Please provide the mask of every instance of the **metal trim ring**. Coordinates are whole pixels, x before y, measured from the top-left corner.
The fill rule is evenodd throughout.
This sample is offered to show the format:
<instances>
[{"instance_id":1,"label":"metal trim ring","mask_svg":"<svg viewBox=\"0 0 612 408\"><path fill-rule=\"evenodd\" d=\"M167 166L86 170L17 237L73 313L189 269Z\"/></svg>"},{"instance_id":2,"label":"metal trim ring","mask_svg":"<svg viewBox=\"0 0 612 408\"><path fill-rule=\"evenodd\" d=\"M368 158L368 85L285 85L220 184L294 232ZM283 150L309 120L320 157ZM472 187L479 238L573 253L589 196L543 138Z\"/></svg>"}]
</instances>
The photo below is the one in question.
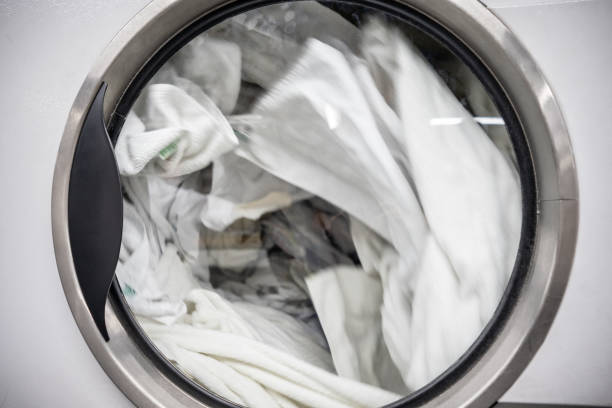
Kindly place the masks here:
<instances>
[{"instance_id":1,"label":"metal trim ring","mask_svg":"<svg viewBox=\"0 0 612 408\"><path fill-rule=\"evenodd\" d=\"M425 15L461 40L495 76L516 111L531 151L535 171L537 194L537 223L533 256L523 286L515 306L484 354L474 363L468 372L431 399L417 404L429 407L490 407L517 378L543 342L558 308L568 280L576 243L578 223L578 191L576 171L570 140L559 107L544 77L527 51L503 23L481 4L475 1L455 0L400 0L399 4L412 8ZM84 118L102 82L109 84L104 109L107 124L123 93L152 55L185 27L200 18L237 1L215 0L155 0L134 17L115 37L99 59L81 87L70 113L59 148L52 189L52 225L56 259L64 291L78 326L90 348L108 375L136 406L158 407L183 406L192 408L208 406L164 375L146 355L126 330L116 310L108 302L106 306L106 320L110 341L105 343L88 311L75 272L69 238L67 218L68 188L73 155Z\"/></svg>"}]
</instances>

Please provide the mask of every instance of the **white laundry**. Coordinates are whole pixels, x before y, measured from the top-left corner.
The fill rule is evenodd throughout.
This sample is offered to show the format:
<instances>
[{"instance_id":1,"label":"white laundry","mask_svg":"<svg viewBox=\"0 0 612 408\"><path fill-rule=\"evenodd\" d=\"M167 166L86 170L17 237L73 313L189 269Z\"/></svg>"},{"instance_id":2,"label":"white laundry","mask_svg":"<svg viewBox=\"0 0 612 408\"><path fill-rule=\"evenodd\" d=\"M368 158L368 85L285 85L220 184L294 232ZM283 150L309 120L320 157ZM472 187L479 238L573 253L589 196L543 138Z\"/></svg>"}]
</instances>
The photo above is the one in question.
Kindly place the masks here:
<instances>
[{"instance_id":1,"label":"white laundry","mask_svg":"<svg viewBox=\"0 0 612 408\"><path fill-rule=\"evenodd\" d=\"M134 175L142 172L155 174L167 177L173 177L188 174L207 167L213 160L235 147L238 142L226 119L214 102L202 92L198 101L177 86L166 84L152 84L144 89L129 114L118 138L115 150L119 170L122 175Z\"/></svg>"},{"instance_id":2,"label":"white laundry","mask_svg":"<svg viewBox=\"0 0 612 408\"><path fill-rule=\"evenodd\" d=\"M277 339L274 345L267 345L260 339L265 338L271 340L275 338L273 325L267 325L265 330L272 330L268 333L256 328L252 321L243 319L230 304L210 291L199 289L189 294L189 301L194 303L194 311L186 316L190 324L178 323L171 326L162 325L149 321L141 321L143 328L159 348L184 371L220 395L253 408L294 406L313 407L378 407L397 400L400 396L381 389L340 377L276 347L283 343ZM303 348L318 347L314 344L301 343ZM305 342L309 339L298 331L301 341Z\"/></svg>"},{"instance_id":3,"label":"white laundry","mask_svg":"<svg viewBox=\"0 0 612 408\"><path fill-rule=\"evenodd\" d=\"M424 385L447 368L463 354L489 320L500 299L515 259L520 231L520 192L517 179L508 162L415 49L396 31L374 20L364 31L364 52L380 88L388 92L387 99L398 114L403 127L398 144L406 155L412 181L432 233L423 234L419 265L415 270L406 260L401 247L394 248L355 220L353 234L355 246L365 269L374 269L380 273L385 289L383 309L383 333L389 350L407 385L413 390ZM431 118L461 118L457 126L434 126Z\"/></svg>"},{"instance_id":4,"label":"white laundry","mask_svg":"<svg viewBox=\"0 0 612 408\"><path fill-rule=\"evenodd\" d=\"M341 259L342 254L332 248L326 239L324 230L317 235L310 236L304 233L319 229L297 226L288 221L287 216L295 207L304 208L307 202L301 202L287 209L270 214L260 221L240 220L222 232L213 232L208 229L205 246L210 261L217 253L216 248L225 248L217 252L224 257L216 262L217 268L212 268L210 280L216 289L223 292L223 296L233 301L241 301L267 306L279 310L307 323L316 318L315 313L307 293L304 277L316 269L315 265L332 264ZM313 218L304 222L317 221ZM315 325L315 329L320 332L320 328Z\"/></svg>"},{"instance_id":5,"label":"white laundry","mask_svg":"<svg viewBox=\"0 0 612 408\"><path fill-rule=\"evenodd\" d=\"M173 55L160 69L149 82L149 84L170 84L179 87L199 102L202 94L206 94L224 114L232 113L239 95L241 82L241 51L237 44L223 39L213 38L206 32L193 39Z\"/></svg>"},{"instance_id":6,"label":"white laundry","mask_svg":"<svg viewBox=\"0 0 612 408\"><path fill-rule=\"evenodd\" d=\"M382 312L383 328L398 328L395 339L410 338L410 326L405 323L410 314L410 299L404 296L405 286L412 284L406 281L420 262L421 250L428 232L426 222L409 182L387 146L363 91L350 63L341 52L316 40L309 40L303 55L290 72L255 107L252 116L231 118L232 124L242 130L247 139L236 152L277 176L336 205L368 225L399 248L402 253L406 271L403 275L393 274L385 280ZM409 365L410 361L400 359L406 352L402 342L392 342L386 335L387 346L395 362Z\"/></svg>"},{"instance_id":7,"label":"white laundry","mask_svg":"<svg viewBox=\"0 0 612 408\"><path fill-rule=\"evenodd\" d=\"M184 296L194 288L199 286L188 267L182 262L177 253L177 249L171 244L161 248L153 244L147 234L145 223L132 205L124 200L124 219L123 236L119 262L117 266L116 274L131 309L138 315L147 316L168 324L173 322L186 313L186 307L183 301Z\"/></svg>"},{"instance_id":8,"label":"white laundry","mask_svg":"<svg viewBox=\"0 0 612 408\"><path fill-rule=\"evenodd\" d=\"M174 194L169 194L173 199L160 216L159 224L165 225L169 224L174 232L172 238L185 260L189 264L194 275L205 281L209 281L209 273L208 268L211 262L208 252L202 250L201 246L202 226L200 220L200 213L207 197L204 191L208 188L209 178L209 172L198 172L185 177L178 186ZM164 202L158 198L154 198L154 202ZM150 180L149 185L153 184Z\"/></svg>"},{"instance_id":9,"label":"white laundry","mask_svg":"<svg viewBox=\"0 0 612 408\"><path fill-rule=\"evenodd\" d=\"M244 334L252 331L250 336L290 352L328 370L332 369L331 357L326 349L326 341L308 326L284 313L265 306L257 306L239 301L232 304L222 299L213 292L203 290L189 293L192 289L200 287L187 265L180 258L176 247L169 243L155 252L159 245L151 245L147 233L155 233L159 232L153 224L149 225L149 230L133 205L125 201L124 233L120 261L117 268L117 275L129 305L134 313L154 319L165 324L172 324L185 315L189 302L195 304L195 311L189 315L191 324L226 325L232 326L232 321L248 321L249 330L242 332L238 330L228 330ZM223 316L216 320L215 316L219 317L219 312L206 307L207 301L212 298L215 305L222 305ZM165 184L165 179L156 179ZM206 293L209 297L202 297L202 293ZM157 237L152 237L151 241L155 242Z\"/></svg>"},{"instance_id":10,"label":"white laundry","mask_svg":"<svg viewBox=\"0 0 612 408\"><path fill-rule=\"evenodd\" d=\"M248 142L241 144L237 152L275 175L327 200L350 213L389 241L401 255L396 267L383 279L385 292L382 310L385 342L409 389L418 388L442 372L465 351L491 316L498 302L512 267L520 228L520 194L517 181L504 158L423 59L400 37L389 45L401 60L396 65L405 71L394 72L390 77L397 88L395 100L403 109L394 106L402 126L402 134L393 133L398 123L383 120L394 115L386 108L371 109L373 91L358 63L352 67L340 52L315 40L308 41L306 50L294 67L256 106L251 117L233 117L231 122L243 130ZM425 293L420 288L443 291L427 284L428 268L436 268L440 279L446 279L458 302L440 303L438 307L418 310L426 319L409 320L415 312L414 293ZM444 349L435 346L426 350L416 341L413 348L405 346L406 340L414 336L413 324L423 324L433 334L427 344L439 346L450 327L429 323L436 315L464 322L457 341ZM431 115L462 117L465 123L459 129L430 127ZM399 164L386 143L390 139L408 158ZM453 308L464 299L464 308L453 313ZM509 201L510 208L507 214L501 196ZM419 203L411 190L412 182L419 194ZM452 198L440 200L441 191ZM289 125L282 117L293 117ZM404 177L407 169L412 177ZM430 87L436 91L432 98Z\"/></svg>"},{"instance_id":11,"label":"white laundry","mask_svg":"<svg viewBox=\"0 0 612 408\"><path fill-rule=\"evenodd\" d=\"M380 310L383 298L382 283L376 274L366 274L364 270L358 267L342 265L321 271L305 278L311 297L331 350L336 371L343 377L382 387L404 395L409 391L404 384L400 374L391 359L382 335Z\"/></svg>"},{"instance_id":12,"label":"white laundry","mask_svg":"<svg viewBox=\"0 0 612 408\"><path fill-rule=\"evenodd\" d=\"M141 228L146 229L148 241L142 244L142 249L152 264L147 273L155 273L154 267L166 242L173 242L185 263L191 268L191 272L204 283L211 281L210 268L215 268L215 285L234 301L241 300L274 307L306 321L313 316L314 312L306 294L289 276L288 272L276 267L277 262L274 260L274 274L261 240L259 226L255 223L244 220L234 223L231 228L221 232L207 230L201 223L199 217L206 198L204 191L208 188L201 184L207 182L207 171L179 178L164 178L149 176L123 177L124 190L137 208L138 221L146 224ZM137 211L130 207L126 212L125 226L130 225L129 215ZM219 280L222 270L235 277ZM251 276L253 267L258 272ZM130 237L124 234L124 240Z\"/></svg>"},{"instance_id":13,"label":"white laundry","mask_svg":"<svg viewBox=\"0 0 612 408\"><path fill-rule=\"evenodd\" d=\"M478 298L472 294L466 295L462 292L461 282L456 277L445 255L441 250L434 237L429 233L422 236L424 247L420 255L420 262L417 268L410 268L397 250L365 225L353 218L351 224L355 245L366 274L379 274L383 285L383 300L381 311L382 334L389 353L409 390L413 391L429 382L456 361L475 339L483 328L478 311Z\"/></svg>"},{"instance_id":14,"label":"white laundry","mask_svg":"<svg viewBox=\"0 0 612 408\"><path fill-rule=\"evenodd\" d=\"M311 37L327 43L334 44L342 43L356 50L360 37L360 31L337 13L316 2L310 1L300 1L298 2L288 2L260 7L237 15L212 28L208 32L211 37L232 41L240 47L242 59L242 80L256 84L266 90L274 84L300 55L303 43Z\"/></svg>"},{"instance_id":15,"label":"white laundry","mask_svg":"<svg viewBox=\"0 0 612 408\"><path fill-rule=\"evenodd\" d=\"M462 285L462 293L475 295L479 298L482 323L486 323L494 311L514 265L521 227L521 192L516 174L488 136L459 102L416 49L397 31L375 20L364 29L364 52L373 68L382 67L380 74L393 79L391 90L394 108L402 121L404 150L411 163L411 174L428 223L435 238L447 256ZM456 125L440 126L431 121L437 118L455 118ZM385 67L384 60L393 62Z\"/></svg>"},{"instance_id":16,"label":"white laundry","mask_svg":"<svg viewBox=\"0 0 612 408\"><path fill-rule=\"evenodd\" d=\"M322 334L313 330L304 323L276 309L262 305L243 302L232 302L233 309L246 321L255 327L260 341L282 351L298 357L302 360L333 373L334 369L332 358L326 341Z\"/></svg>"},{"instance_id":17,"label":"white laundry","mask_svg":"<svg viewBox=\"0 0 612 408\"><path fill-rule=\"evenodd\" d=\"M290 206L293 202L308 198L309 194L290 184L276 177L246 160L231 153L227 153L214 161L212 186L211 191L207 196L201 214L201 220L206 227L219 231L223 230L239 218L245 218L253 220L259 219L263 214Z\"/></svg>"},{"instance_id":18,"label":"white laundry","mask_svg":"<svg viewBox=\"0 0 612 408\"><path fill-rule=\"evenodd\" d=\"M510 163L401 32L377 20L368 21L362 32L331 10L309 1L263 7L227 20L176 54L155 76L128 116L115 150L126 194L124 234L117 276L130 305L159 349L189 376L217 394L250 407L365 407L385 405L428 383L458 359L474 341L494 312L513 266L520 232L521 202L518 180ZM263 96L245 113L242 93L247 83Z\"/></svg>"},{"instance_id":19,"label":"white laundry","mask_svg":"<svg viewBox=\"0 0 612 408\"><path fill-rule=\"evenodd\" d=\"M194 235L193 226L188 229L188 224L193 221L193 216L190 212L190 205L197 205L197 201L186 200L180 197L190 196L190 189L181 188L186 181L186 177L166 178L149 175L129 177L122 177L123 188L144 223L150 246L155 253L162 253L159 249L164 247L166 242L172 241L183 256L190 259L190 255L195 256L192 240L197 239ZM194 178L195 175L187 177L187 180Z\"/></svg>"},{"instance_id":20,"label":"white laundry","mask_svg":"<svg viewBox=\"0 0 612 408\"><path fill-rule=\"evenodd\" d=\"M131 202L124 199L124 214L122 246L116 274L128 302L134 311L141 316L147 316L168 324L175 321L187 311L183 298L189 290L200 285L195 276L208 280L208 270L205 263L198 262L197 258L200 254L194 251L192 240L198 240L193 222L193 217L189 212L190 200L182 201L181 197L194 191L180 186L192 185L193 175L186 178L162 178L154 176L123 177L122 181L124 189ZM199 225L199 208L196 212L195 222Z\"/></svg>"},{"instance_id":21,"label":"white laundry","mask_svg":"<svg viewBox=\"0 0 612 408\"><path fill-rule=\"evenodd\" d=\"M126 200L125 229L135 224L134 217L146 235L138 240L142 243L138 254L149 262L148 270L142 262L132 268L137 273L152 280L163 278L152 276L158 272L155 267L167 242L173 242L185 265L205 284L211 284L210 267L216 268L214 283L220 292L234 302L242 301L271 307L303 321L309 321L314 317L314 311L305 290L301 289L290 276L289 272L275 266L274 273L260 238L259 226L252 222L243 221L234 223L230 229L222 232L209 231L201 224L199 216L206 198L205 192L209 172L201 172L178 178L163 178L155 176L123 177L124 189L138 210ZM186 310L183 304L175 301L170 308L160 309L156 312L147 312L141 308L137 309L140 315L159 318L164 317L165 321L173 321ZM119 281L125 283L120 269L136 262L124 256L118 268ZM131 305L143 296L143 291L125 290L130 294ZM220 280L218 268L235 276ZM133 234L124 233L124 240L127 244ZM320 334L320 329L314 327L313 333ZM161 308L163 304L157 301L156 305ZM155 299L159 300L163 296L158 294ZM256 273L252 275L252 268L256 268ZM145 302L151 298L145 297Z\"/></svg>"},{"instance_id":22,"label":"white laundry","mask_svg":"<svg viewBox=\"0 0 612 408\"><path fill-rule=\"evenodd\" d=\"M326 200L363 221L383 236L398 242L400 247L415 246L412 235L420 236L427 229L415 195L380 133L373 115L349 63L341 52L316 40L309 40L302 56L292 69L255 107L251 115L233 116L229 120L245 137L236 152L274 175Z\"/></svg>"}]
</instances>

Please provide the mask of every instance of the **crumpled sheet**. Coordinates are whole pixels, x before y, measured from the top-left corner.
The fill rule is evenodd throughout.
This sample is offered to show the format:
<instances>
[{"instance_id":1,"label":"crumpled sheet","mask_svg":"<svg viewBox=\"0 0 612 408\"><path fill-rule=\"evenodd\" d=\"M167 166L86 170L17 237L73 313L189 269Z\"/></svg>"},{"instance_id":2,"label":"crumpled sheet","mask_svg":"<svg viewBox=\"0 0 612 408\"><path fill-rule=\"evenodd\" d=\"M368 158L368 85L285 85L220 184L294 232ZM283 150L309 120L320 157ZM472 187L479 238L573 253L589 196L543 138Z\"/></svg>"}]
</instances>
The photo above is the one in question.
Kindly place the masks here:
<instances>
[{"instance_id":1,"label":"crumpled sheet","mask_svg":"<svg viewBox=\"0 0 612 408\"><path fill-rule=\"evenodd\" d=\"M145 90L143 105L129 117L117 143L117 157L128 200L118 277L132 310L143 317L142 326L169 359L214 392L248 406L380 406L426 384L456 361L481 332L496 307L513 266L520 230L520 188L510 160L502 154L414 47L397 30L373 19L359 32L334 13L307 1L263 8L234 18L198 38L200 48L217 56L227 50L227 58L219 62L233 68L228 82L216 83L190 61L202 55L196 46L187 49L152 81L153 94ZM285 30L293 21L281 19L291 10L306 20L335 22L329 26L297 24L298 31ZM252 89L246 104L235 90ZM192 172L209 181L210 189L203 188ZM197 117L182 116L183 106ZM232 354L246 348L254 353Z\"/></svg>"}]
</instances>

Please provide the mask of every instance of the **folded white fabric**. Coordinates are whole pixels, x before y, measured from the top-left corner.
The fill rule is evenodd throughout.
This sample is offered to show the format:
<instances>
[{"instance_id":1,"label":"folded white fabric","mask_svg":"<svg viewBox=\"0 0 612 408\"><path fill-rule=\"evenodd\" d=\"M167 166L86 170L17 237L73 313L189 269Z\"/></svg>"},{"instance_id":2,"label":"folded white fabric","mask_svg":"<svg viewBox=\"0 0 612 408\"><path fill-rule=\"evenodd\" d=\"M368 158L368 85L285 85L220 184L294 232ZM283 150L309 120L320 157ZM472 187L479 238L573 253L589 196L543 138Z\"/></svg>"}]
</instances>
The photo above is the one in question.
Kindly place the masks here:
<instances>
[{"instance_id":1,"label":"folded white fabric","mask_svg":"<svg viewBox=\"0 0 612 408\"><path fill-rule=\"evenodd\" d=\"M276 177L246 160L231 153L228 153L215 160L213 167L213 177L211 191L206 197L200 218L206 227L219 231L223 230L239 218L244 218L254 220L259 219L263 214L281 209L290 206L293 202L308 198L309 194L290 184Z\"/></svg>"},{"instance_id":2,"label":"folded white fabric","mask_svg":"<svg viewBox=\"0 0 612 408\"><path fill-rule=\"evenodd\" d=\"M380 278L375 274L366 274L364 270L358 267L341 265L323 270L306 278L309 291L331 351L336 370L340 376L382 387L400 394L406 394L408 390L392 360L382 336L381 319L380 311L383 298L383 293Z\"/></svg>"},{"instance_id":3,"label":"folded white fabric","mask_svg":"<svg viewBox=\"0 0 612 408\"><path fill-rule=\"evenodd\" d=\"M204 168L218 157L235 147L238 142L226 119L213 101L202 92L197 100L180 88L167 84L152 84L144 89L129 114L118 138L115 150L119 170L122 175L134 175L142 172L167 177L173 177L188 174Z\"/></svg>"},{"instance_id":4,"label":"folded white fabric","mask_svg":"<svg viewBox=\"0 0 612 408\"><path fill-rule=\"evenodd\" d=\"M268 322L263 330L239 315L231 305L210 291L200 289L192 292L188 297L195 311L185 317L187 324L179 323L169 326L157 324L151 321L141 321L144 330L168 358L176 362L182 370L220 395L253 408L260 408L295 406L308 407L378 407L397 400L400 396L375 387L339 377L320 367L286 352L284 338L277 338L278 327ZM319 345L308 341L309 337L294 326L292 330L282 330L300 337L302 353L308 360ZM248 313L245 317L250 318L260 314ZM320 365L320 352L314 352ZM291 353L301 352L292 349Z\"/></svg>"}]
</instances>

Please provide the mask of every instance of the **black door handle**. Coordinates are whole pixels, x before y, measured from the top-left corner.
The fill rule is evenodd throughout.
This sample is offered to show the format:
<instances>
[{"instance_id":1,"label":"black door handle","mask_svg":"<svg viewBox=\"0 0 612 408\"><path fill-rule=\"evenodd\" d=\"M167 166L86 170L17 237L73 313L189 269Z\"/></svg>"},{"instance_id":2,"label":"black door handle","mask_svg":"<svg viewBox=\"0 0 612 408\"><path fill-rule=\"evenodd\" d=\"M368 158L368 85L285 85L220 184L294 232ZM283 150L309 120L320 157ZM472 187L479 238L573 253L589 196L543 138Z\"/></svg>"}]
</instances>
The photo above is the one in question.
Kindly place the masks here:
<instances>
[{"instance_id":1,"label":"black door handle","mask_svg":"<svg viewBox=\"0 0 612 408\"><path fill-rule=\"evenodd\" d=\"M123 220L123 209L121 187L117 165L110 140L105 126L103 112L103 102L107 86L103 82L87 114L78 139L71 169L68 197L68 227L73 260L79 284L90 313L105 341L109 340L104 313L107 296L115 273L121 243Z\"/></svg>"}]
</instances>

